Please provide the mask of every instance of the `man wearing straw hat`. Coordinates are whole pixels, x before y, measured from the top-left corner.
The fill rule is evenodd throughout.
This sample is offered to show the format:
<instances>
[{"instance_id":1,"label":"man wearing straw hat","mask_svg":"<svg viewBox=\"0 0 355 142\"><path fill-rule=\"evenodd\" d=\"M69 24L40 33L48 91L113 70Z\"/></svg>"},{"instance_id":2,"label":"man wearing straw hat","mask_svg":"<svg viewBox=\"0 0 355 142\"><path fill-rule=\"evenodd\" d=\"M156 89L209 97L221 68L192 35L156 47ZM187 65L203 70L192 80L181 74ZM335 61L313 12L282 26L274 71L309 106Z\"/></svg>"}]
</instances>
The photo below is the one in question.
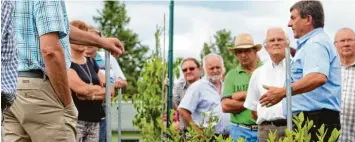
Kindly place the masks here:
<instances>
[{"instance_id":1,"label":"man wearing straw hat","mask_svg":"<svg viewBox=\"0 0 355 142\"><path fill-rule=\"evenodd\" d=\"M287 48L289 44L289 41L284 31L280 28L270 28L267 32L266 38L264 44L265 49L269 54L271 60L267 62L261 67L256 69L251 77L245 102L244 107L252 110L253 117L257 120L256 122L258 125L258 138L260 142L264 142L267 140L269 131L276 132L277 139L285 136L285 131L287 122L285 117L282 111L282 103L279 103L271 107L261 107L259 100L260 98L267 90L263 88L263 85L272 85L282 87L285 85L286 66L285 65L285 48Z\"/></svg>"},{"instance_id":2,"label":"man wearing straw hat","mask_svg":"<svg viewBox=\"0 0 355 142\"><path fill-rule=\"evenodd\" d=\"M257 67L262 66L256 53L262 48L261 44L255 44L250 34L243 33L238 35L235 40L235 46L228 49L231 52L236 56L240 64L235 68L228 72L225 78L225 83L223 88L222 99L222 106L223 112L229 113L231 114L230 133L235 141L239 138L243 138L249 142L253 142L257 141L257 131L258 129L254 119L251 117L251 110L245 109L243 105L246 97L249 81L252 73Z\"/></svg>"},{"instance_id":3,"label":"man wearing straw hat","mask_svg":"<svg viewBox=\"0 0 355 142\"><path fill-rule=\"evenodd\" d=\"M290 8L291 16L288 26L292 28L295 38L298 39L297 44L297 50L296 54L292 60L291 67L291 71L292 109L292 114L296 114L303 112L305 117L313 121L314 126L310 128L311 141L318 141L318 129L324 124L328 130L323 140L328 141L334 128L340 130L340 116L341 84L341 66L340 59L335 46L323 29L324 25L324 13L322 4L318 1L299 1ZM261 106L271 106L278 103L282 100L284 113L286 116L286 100L282 98L286 96L286 87L263 86L268 90L260 99Z\"/></svg>"}]
</instances>

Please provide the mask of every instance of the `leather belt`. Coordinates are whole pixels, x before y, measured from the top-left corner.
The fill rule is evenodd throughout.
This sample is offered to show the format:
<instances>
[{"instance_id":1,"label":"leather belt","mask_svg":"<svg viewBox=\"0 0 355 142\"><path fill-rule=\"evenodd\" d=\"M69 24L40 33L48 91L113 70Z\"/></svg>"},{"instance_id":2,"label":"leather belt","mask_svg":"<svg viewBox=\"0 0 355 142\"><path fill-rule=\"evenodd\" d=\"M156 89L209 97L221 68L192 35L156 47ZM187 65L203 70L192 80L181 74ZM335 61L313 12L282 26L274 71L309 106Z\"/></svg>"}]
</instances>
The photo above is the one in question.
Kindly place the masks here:
<instances>
[{"instance_id":1,"label":"leather belt","mask_svg":"<svg viewBox=\"0 0 355 142\"><path fill-rule=\"evenodd\" d=\"M33 78L39 78L48 79L47 75L44 74L42 70L30 70L28 71L19 71L18 73L18 77L22 77Z\"/></svg>"},{"instance_id":2,"label":"leather belt","mask_svg":"<svg viewBox=\"0 0 355 142\"><path fill-rule=\"evenodd\" d=\"M239 124L232 124L242 128L248 129L253 131L257 131L258 129L258 125L253 125Z\"/></svg>"},{"instance_id":3,"label":"leather belt","mask_svg":"<svg viewBox=\"0 0 355 142\"><path fill-rule=\"evenodd\" d=\"M287 123L286 119L278 119L280 120L269 121L265 121L260 124L268 125L281 126L286 126L287 124Z\"/></svg>"}]
</instances>

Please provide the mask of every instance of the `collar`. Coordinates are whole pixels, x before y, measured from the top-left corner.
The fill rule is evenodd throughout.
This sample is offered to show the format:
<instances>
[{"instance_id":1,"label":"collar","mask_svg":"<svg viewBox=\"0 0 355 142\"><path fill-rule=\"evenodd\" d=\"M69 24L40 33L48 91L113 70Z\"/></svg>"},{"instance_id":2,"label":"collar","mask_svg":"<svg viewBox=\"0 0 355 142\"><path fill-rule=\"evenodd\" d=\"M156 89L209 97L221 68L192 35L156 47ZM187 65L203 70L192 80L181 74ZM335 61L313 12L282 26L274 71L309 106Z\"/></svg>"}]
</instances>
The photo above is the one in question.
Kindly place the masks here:
<instances>
[{"instance_id":1,"label":"collar","mask_svg":"<svg viewBox=\"0 0 355 142\"><path fill-rule=\"evenodd\" d=\"M188 85L187 81L183 81L183 89L187 89L189 85Z\"/></svg>"},{"instance_id":2,"label":"collar","mask_svg":"<svg viewBox=\"0 0 355 142\"><path fill-rule=\"evenodd\" d=\"M297 40L297 50L299 50L306 41L315 35L319 33L324 31L323 28L318 28L314 29L310 32L306 34Z\"/></svg>"},{"instance_id":3,"label":"collar","mask_svg":"<svg viewBox=\"0 0 355 142\"><path fill-rule=\"evenodd\" d=\"M351 67L355 67L355 60L350 66L346 67L342 64L341 65L342 67L347 68Z\"/></svg>"},{"instance_id":4,"label":"collar","mask_svg":"<svg viewBox=\"0 0 355 142\"><path fill-rule=\"evenodd\" d=\"M100 61L104 59L97 53L94 59L97 61Z\"/></svg>"},{"instance_id":5,"label":"collar","mask_svg":"<svg viewBox=\"0 0 355 142\"><path fill-rule=\"evenodd\" d=\"M285 63L285 58L277 64L275 63L271 60L272 66L274 68L278 66L280 66L285 67L286 65L285 66L286 61Z\"/></svg>"},{"instance_id":6,"label":"collar","mask_svg":"<svg viewBox=\"0 0 355 142\"><path fill-rule=\"evenodd\" d=\"M236 66L236 71L239 73L245 72L245 73L247 72L243 70L245 69L243 69L241 64L238 64L237 68ZM263 66L262 65L262 63L259 59L257 62L257 67Z\"/></svg>"},{"instance_id":7,"label":"collar","mask_svg":"<svg viewBox=\"0 0 355 142\"><path fill-rule=\"evenodd\" d=\"M216 86L208 80L207 81L206 77L204 77L200 80L202 80L208 84L210 86L216 89L217 90ZM221 85L222 88L224 84L224 83L221 79L220 81Z\"/></svg>"},{"instance_id":8,"label":"collar","mask_svg":"<svg viewBox=\"0 0 355 142\"><path fill-rule=\"evenodd\" d=\"M187 89L189 86L186 80L184 78L182 82L181 82L183 85L183 89ZM197 79L195 82L198 81ZM202 78L201 76L200 79Z\"/></svg>"}]
</instances>

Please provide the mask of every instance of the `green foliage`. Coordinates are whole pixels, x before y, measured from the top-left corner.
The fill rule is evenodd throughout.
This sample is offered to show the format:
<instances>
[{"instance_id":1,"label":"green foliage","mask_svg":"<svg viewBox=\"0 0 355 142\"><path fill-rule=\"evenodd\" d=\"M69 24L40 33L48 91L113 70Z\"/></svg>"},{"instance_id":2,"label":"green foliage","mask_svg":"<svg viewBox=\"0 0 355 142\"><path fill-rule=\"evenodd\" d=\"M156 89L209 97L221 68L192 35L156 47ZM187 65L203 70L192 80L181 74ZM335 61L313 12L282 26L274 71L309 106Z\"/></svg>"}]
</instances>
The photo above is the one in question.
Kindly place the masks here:
<instances>
[{"instance_id":1,"label":"green foliage","mask_svg":"<svg viewBox=\"0 0 355 142\"><path fill-rule=\"evenodd\" d=\"M202 129L205 136L201 136L196 130L189 127L188 126L187 131L185 134L186 139L182 139L182 136L177 129L172 126L172 125L168 128L162 125L164 133L166 133L165 141L168 142L216 142L231 142L233 137L229 136L228 138L224 138L220 135L221 136L215 136L216 127L214 124L218 122L218 117L216 116L212 116L213 113L211 113L207 117L206 113L203 112L203 119L204 121L206 117L207 119L208 117L207 122L208 123L207 127L203 127L203 123L201 121L201 124L196 124ZM174 121L172 119L174 110L172 110L170 122ZM244 140L239 138L238 142L244 142Z\"/></svg>"},{"instance_id":2,"label":"green foliage","mask_svg":"<svg viewBox=\"0 0 355 142\"><path fill-rule=\"evenodd\" d=\"M95 22L99 23L100 28L102 31L104 36L109 37L115 37L121 40L125 47L126 52L121 56L117 58L122 70L125 74L128 83L127 88L123 89L122 92L124 99L126 100L134 94L138 93L137 86L137 81L140 74L141 68L143 67L143 63L147 60L146 54L148 51L148 47L141 44L138 38L138 35L128 28L127 27L130 21L130 19L127 13L125 5L119 1L104 1L104 9L98 12L99 16L93 18Z\"/></svg>"},{"instance_id":3,"label":"green foliage","mask_svg":"<svg viewBox=\"0 0 355 142\"><path fill-rule=\"evenodd\" d=\"M180 133L173 127L167 128L163 125L158 125L166 134L164 141L169 142L211 142L209 141L218 142L231 142L233 137L224 138L221 136L214 136L215 130L216 132L216 127L211 124L217 122L217 117L210 116L212 115L207 116L203 113L203 118L208 117L208 127L203 129L202 124L197 124L203 131L205 135L203 138L198 132L191 128L188 128L188 132L186 134L187 140L183 139ZM277 140L277 131L271 132L269 133L267 142L310 142L310 136L309 132L308 132L313 125L313 121L307 120L305 121L303 113L299 113L301 114L297 116L294 116L293 120L295 125L297 129L292 131L286 128L286 136ZM316 142L326 142L323 140L327 130L323 124L319 129L317 135L319 140ZM338 130L334 129L331 134L331 138L327 142L335 142L339 135L340 134ZM151 133L145 133L146 137L152 137ZM243 142L246 140L239 138L236 142ZM146 138L150 140L154 138L152 138ZM172 110L171 119L173 112ZM156 139L152 141L155 142ZM169 121L172 122L172 119Z\"/></svg>"},{"instance_id":4,"label":"green foliage","mask_svg":"<svg viewBox=\"0 0 355 142\"><path fill-rule=\"evenodd\" d=\"M176 58L173 64L173 73L175 78L179 78L180 76L180 68L179 68L181 65L183 58L179 57L180 58Z\"/></svg>"},{"instance_id":5,"label":"green foliage","mask_svg":"<svg viewBox=\"0 0 355 142\"><path fill-rule=\"evenodd\" d=\"M145 123L155 126L152 132L155 132L155 136L159 136L162 128L156 127L162 122L158 119L161 115L162 109L162 90L161 85L163 81L162 72L163 65L161 57L155 57L146 61L141 72L140 79L138 82L138 93L134 95L132 99L134 107L137 111L137 113L134 118L133 122L134 126L135 126L141 129L144 128Z\"/></svg>"},{"instance_id":6,"label":"green foliage","mask_svg":"<svg viewBox=\"0 0 355 142\"><path fill-rule=\"evenodd\" d=\"M298 142L310 142L311 140L311 135L309 132L309 131L313 125L313 121L308 119L305 121L304 115L305 114L301 113L297 116L294 116L293 119L294 125L296 126L296 130L291 131L288 129L286 129L286 134L285 138L281 138L277 141L282 142L291 142L289 141ZM324 123L318 130L317 136L318 140L318 142L324 142L324 138L327 132L327 128L326 130ZM331 138L327 141L330 142L335 142L338 137L339 137L340 133L337 129L334 129L331 134ZM270 132L269 135L267 142L276 142L276 132Z\"/></svg>"},{"instance_id":7,"label":"green foliage","mask_svg":"<svg viewBox=\"0 0 355 142\"><path fill-rule=\"evenodd\" d=\"M227 49L234 46L234 40L232 37L231 32L225 29L215 32L213 43L211 40L209 44L208 43L204 43L203 48L200 54L201 60L204 58L202 57L210 53L215 53L219 55L223 58L226 71L227 72L231 69L236 67L238 64L238 62L234 54L233 54Z\"/></svg>"}]
</instances>

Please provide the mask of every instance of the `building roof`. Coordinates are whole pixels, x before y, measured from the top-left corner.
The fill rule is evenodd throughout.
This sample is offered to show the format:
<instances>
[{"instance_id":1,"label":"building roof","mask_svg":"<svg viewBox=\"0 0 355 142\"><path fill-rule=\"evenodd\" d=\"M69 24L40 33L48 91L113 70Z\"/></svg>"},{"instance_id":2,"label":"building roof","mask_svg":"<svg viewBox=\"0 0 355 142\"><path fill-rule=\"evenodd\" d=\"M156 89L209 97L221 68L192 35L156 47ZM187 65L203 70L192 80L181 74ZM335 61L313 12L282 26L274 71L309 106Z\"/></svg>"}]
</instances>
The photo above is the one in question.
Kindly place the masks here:
<instances>
[{"instance_id":1,"label":"building roof","mask_svg":"<svg viewBox=\"0 0 355 142\"><path fill-rule=\"evenodd\" d=\"M135 114L137 113L133 106L133 104L129 102L123 102L122 100L121 107L122 107L121 112L121 131L139 131L139 129L134 127L132 122ZM117 111L118 113L117 108L118 104L112 104L111 111L111 120L112 124L111 127L113 131L117 131L118 129L118 116L119 118Z\"/></svg>"}]
</instances>

